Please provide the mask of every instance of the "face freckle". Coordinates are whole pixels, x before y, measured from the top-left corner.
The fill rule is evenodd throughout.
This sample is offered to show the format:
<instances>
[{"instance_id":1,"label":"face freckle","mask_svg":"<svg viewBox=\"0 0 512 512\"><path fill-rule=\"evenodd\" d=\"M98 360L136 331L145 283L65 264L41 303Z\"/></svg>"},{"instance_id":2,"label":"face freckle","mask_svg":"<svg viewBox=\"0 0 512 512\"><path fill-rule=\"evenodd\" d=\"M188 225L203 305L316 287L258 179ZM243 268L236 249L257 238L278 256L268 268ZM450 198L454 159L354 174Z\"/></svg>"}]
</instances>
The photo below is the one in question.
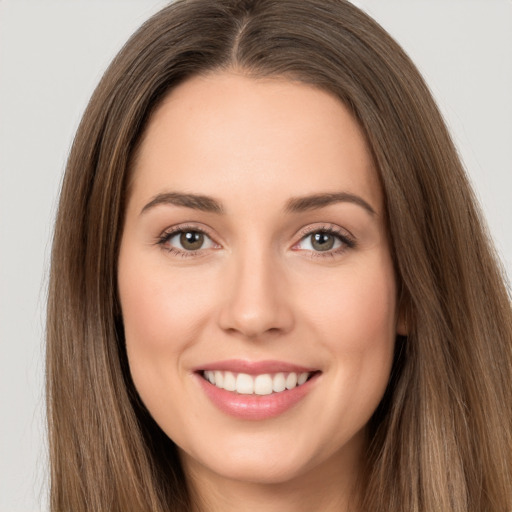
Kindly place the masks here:
<instances>
[{"instance_id":1,"label":"face freckle","mask_svg":"<svg viewBox=\"0 0 512 512\"><path fill-rule=\"evenodd\" d=\"M363 133L344 105L332 95L311 86L282 79L254 79L230 73L217 73L190 79L173 90L153 114L143 138L134 170L120 250L118 282L130 369L136 388L154 419L178 447L186 472L229 480L274 483L296 480L314 472L320 476L334 467L348 474L357 473L364 447L365 426L383 396L389 377L397 329L396 286L384 222L383 199L377 176Z\"/></svg>"}]
</instances>

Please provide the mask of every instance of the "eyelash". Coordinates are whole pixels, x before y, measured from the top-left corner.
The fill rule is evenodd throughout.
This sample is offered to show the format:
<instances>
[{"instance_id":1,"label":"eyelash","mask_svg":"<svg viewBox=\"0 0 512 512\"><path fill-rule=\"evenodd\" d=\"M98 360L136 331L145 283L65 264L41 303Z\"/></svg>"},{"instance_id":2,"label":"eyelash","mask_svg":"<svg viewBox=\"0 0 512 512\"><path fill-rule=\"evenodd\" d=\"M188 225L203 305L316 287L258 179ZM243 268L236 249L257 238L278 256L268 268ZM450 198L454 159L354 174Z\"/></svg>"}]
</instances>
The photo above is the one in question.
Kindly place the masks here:
<instances>
[{"instance_id":1,"label":"eyelash","mask_svg":"<svg viewBox=\"0 0 512 512\"><path fill-rule=\"evenodd\" d=\"M317 258L334 257L341 254L347 250L356 248L356 240L349 234L335 225L330 225L310 227L303 230L299 233L300 239L292 248L298 245L309 236L319 233L333 236L339 240L342 245L336 249L323 251L314 251L308 250L310 257ZM181 225L163 232L157 239L156 244L161 246L165 250L171 254L185 258L186 257L201 256L204 249L193 250L187 251L168 245L169 240L179 233L193 232L200 233L211 240L213 244L218 245L211 237L206 230L192 225Z\"/></svg>"}]
</instances>

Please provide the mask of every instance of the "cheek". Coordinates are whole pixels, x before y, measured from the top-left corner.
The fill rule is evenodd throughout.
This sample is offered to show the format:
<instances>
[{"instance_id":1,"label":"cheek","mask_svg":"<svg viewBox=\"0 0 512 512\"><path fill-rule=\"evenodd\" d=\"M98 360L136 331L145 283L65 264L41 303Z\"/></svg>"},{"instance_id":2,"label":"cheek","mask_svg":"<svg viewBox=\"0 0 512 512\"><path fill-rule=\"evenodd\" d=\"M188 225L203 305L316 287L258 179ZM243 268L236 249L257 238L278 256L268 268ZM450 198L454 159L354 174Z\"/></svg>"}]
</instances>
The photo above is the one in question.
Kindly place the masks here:
<instances>
[{"instance_id":1,"label":"cheek","mask_svg":"<svg viewBox=\"0 0 512 512\"><path fill-rule=\"evenodd\" d=\"M143 401L152 412L158 409L158 404L168 403L175 398L167 391L173 388L182 376L183 366L179 364L181 356L197 338L209 316L209 299L199 290L204 288L204 280L198 280L192 274L187 278L175 279L166 265L156 265L146 261L142 258L120 259L118 278L128 360L133 381Z\"/></svg>"},{"instance_id":2,"label":"cheek","mask_svg":"<svg viewBox=\"0 0 512 512\"><path fill-rule=\"evenodd\" d=\"M310 327L320 344L319 349L331 358L330 368L333 381L330 387L333 393L332 402L338 404L341 409L340 414L349 411L362 423L367 421L379 403L387 386L392 365L396 333L396 288L391 264L385 261L378 264L370 264L355 266L323 283L322 290L315 293L304 294L304 304L309 305L303 309L303 316L309 319Z\"/></svg>"},{"instance_id":3,"label":"cheek","mask_svg":"<svg viewBox=\"0 0 512 512\"><path fill-rule=\"evenodd\" d=\"M120 265L119 278L119 291L127 343L139 346L150 351L171 350L187 343L201 325L202 319L206 319L209 302L205 295L204 278L200 279L191 273L189 277L176 278L169 269L140 265L128 262Z\"/></svg>"},{"instance_id":4,"label":"cheek","mask_svg":"<svg viewBox=\"0 0 512 512\"><path fill-rule=\"evenodd\" d=\"M332 274L325 280L318 280L302 292L303 315L310 318L312 324L323 333L322 339L328 340L333 349L356 353L375 349L387 341L394 340L396 328L396 288L391 264L372 264L368 263L345 269L337 274Z\"/></svg>"},{"instance_id":5,"label":"cheek","mask_svg":"<svg viewBox=\"0 0 512 512\"><path fill-rule=\"evenodd\" d=\"M339 300L340 313L342 324L353 334L347 338L354 341L348 344L347 348L353 351L378 349L380 345L387 345L389 340L395 340L395 320L396 294L394 282L387 273L378 272L374 274L369 273L355 274L345 281L346 293Z\"/></svg>"}]
</instances>

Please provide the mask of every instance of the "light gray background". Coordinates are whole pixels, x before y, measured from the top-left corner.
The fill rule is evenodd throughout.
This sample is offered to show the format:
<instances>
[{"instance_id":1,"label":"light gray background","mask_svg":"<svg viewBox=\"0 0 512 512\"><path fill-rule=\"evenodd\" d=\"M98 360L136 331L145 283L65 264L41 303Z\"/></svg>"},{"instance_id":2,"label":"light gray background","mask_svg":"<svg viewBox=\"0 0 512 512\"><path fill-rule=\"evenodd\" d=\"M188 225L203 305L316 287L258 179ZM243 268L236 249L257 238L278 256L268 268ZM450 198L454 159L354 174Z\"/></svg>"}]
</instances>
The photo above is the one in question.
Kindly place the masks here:
<instances>
[{"instance_id":1,"label":"light gray background","mask_svg":"<svg viewBox=\"0 0 512 512\"><path fill-rule=\"evenodd\" d=\"M43 352L44 313L51 232L60 181L73 135L90 94L109 61L131 33L150 15L166 3L162 0L31 0L0 0L0 438L0 512L27 512L47 510L46 489L46 453L44 429ZM423 72L448 122L481 202L506 269L512 274L512 0L355 0L396 37Z\"/></svg>"}]
</instances>

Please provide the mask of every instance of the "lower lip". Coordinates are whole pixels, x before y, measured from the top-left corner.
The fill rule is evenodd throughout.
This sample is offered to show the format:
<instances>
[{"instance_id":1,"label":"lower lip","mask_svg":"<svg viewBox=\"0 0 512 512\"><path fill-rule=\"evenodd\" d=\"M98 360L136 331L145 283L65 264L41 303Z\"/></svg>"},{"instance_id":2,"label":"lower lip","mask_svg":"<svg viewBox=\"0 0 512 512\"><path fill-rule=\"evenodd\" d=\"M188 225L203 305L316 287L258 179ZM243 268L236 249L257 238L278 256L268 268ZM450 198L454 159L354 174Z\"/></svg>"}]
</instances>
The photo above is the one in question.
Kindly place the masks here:
<instances>
[{"instance_id":1,"label":"lower lip","mask_svg":"<svg viewBox=\"0 0 512 512\"><path fill-rule=\"evenodd\" d=\"M262 420L276 417L282 414L296 405L306 396L315 384L319 374L315 374L305 383L292 389L268 395L246 395L228 391L218 388L205 379L201 375L196 374L202 388L211 401L223 412L229 415L240 419L249 420Z\"/></svg>"}]
</instances>

